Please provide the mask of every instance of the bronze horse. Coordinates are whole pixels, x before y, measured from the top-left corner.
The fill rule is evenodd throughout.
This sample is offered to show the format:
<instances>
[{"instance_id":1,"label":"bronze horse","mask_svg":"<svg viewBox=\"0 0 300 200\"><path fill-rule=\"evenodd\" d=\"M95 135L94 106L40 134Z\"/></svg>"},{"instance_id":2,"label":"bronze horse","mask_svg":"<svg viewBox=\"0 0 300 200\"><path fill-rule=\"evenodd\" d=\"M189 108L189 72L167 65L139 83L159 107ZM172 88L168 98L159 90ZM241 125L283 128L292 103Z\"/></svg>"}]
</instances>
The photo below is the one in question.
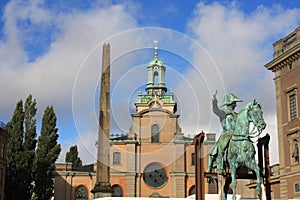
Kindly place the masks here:
<instances>
[{"instance_id":1,"label":"bronze horse","mask_svg":"<svg viewBox=\"0 0 300 200\"><path fill-rule=\"evenodd\" d=\"M246 105L239 111L235 125L235 129L236 130L232 131L232 135L225 154L226 158L226 165L229 166L230 171L231 175L232 187L233 197L232 195L233 200L237 199L236 198L236 173L238 168L245 167L255 172L257 179L257 183L256 192L259 196L261 192L261 185L262 181L259 167L255 159L255 149L253 143L250 138L259 136L266 126L266 124L263 117L263 113L260 104L255 100ZM211 157L209 157L209 162L208 171L211 171L215 164ZM251 133L249 130L251 122L258 131L257 135L252 129ZM227 192L225 188L225 194L224 198L227 199ZM226 184L231 184L227 182Z\"/></svg>"},{"instance_id":2,"label":"bronze horse","mask_svg":"<svg viewBox=\"0 0 300 200\"><path fill-rule=\"evenodd\" d=\"M255 100L249 103L241 109L238 115L237 120L235 126L235 131L233 132L232 137L229 143L227 155L227 161L229 165L231 176L232 181L233 199L234 200L236 199L235 194L236 196L236 172L237 168L244 167L248 168L255 172L257 179L257 183L256 192L259 196L261 192L261 186L262 180L260 174L260 169L255 159L255 149L253 143L250 139L256 133L249 132L250 123L252 122L254 126L258 131L258 135L265 129L266 125L263 117L263 113L260 104Z\"/></svg>"}]
</instances>

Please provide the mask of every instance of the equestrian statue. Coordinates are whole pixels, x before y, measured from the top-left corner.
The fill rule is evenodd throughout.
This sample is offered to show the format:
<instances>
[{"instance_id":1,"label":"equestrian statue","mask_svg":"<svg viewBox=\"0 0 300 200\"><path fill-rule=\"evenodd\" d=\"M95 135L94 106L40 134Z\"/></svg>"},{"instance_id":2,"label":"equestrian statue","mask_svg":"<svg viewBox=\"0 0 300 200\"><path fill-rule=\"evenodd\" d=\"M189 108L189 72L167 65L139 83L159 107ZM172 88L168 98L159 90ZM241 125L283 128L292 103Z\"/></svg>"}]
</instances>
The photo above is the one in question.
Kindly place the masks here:
<instances>
[{"instance_id":1,"label":"equestrian statue","mask_svg":"<svg viewBox=\"0 0 300 200\"><path fill-rule=\"evenodd\" d=\"M230 171L232 184L233 200L236 200L236 173L239 168L245 167L255 172L257 179L257 183L256 192L259 196L261 192L261 184L262 182L260 169L255 160L255 149L251 138L258 137L266 127L261 106L256 100L252 101L247 104L237 113L234 111L237 102L241 102L243 100L231 93L227 93L224 98L220 108L218 107L217 92L213 95L212 102L212 107L213 111L219 118L222 125L223 131L216 143L213 147L210 152L208 164L208 172L212 172L215 167L219 175L226 175L225 167L228 167ZM250 124L253 123L253 128L250 132ZM225 200L228 191L225 190ZM208 179L209 182L212 179Z\"/></svg>"}]
</instances>

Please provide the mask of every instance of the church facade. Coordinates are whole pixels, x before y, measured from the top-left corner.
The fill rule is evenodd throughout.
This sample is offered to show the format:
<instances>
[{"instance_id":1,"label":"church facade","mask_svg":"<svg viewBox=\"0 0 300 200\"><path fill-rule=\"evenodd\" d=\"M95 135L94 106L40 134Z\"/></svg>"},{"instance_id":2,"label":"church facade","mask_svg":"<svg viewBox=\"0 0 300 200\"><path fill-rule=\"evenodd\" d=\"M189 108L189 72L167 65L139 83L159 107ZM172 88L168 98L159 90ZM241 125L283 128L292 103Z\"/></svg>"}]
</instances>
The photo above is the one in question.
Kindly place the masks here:
<instances>
[{"instance_id":1,"label":"church facade","mask_svg":"<svg viewBox=\"0 0 300 200\"><path fill-rule=\"evenodd\" d=\"M110 152L111 158L110 179L114 193L118 196L157 197L186 197L195 192L195 175L194 150L193 139L184 136L178 123L179 115L176 114L177 107L172 91L168 92L165 80L166 65L158 58L158 53L156 49L154 59L148 63L147 70L147 81L145 93L139 92L138 96L138 100L135 104L136 108L136 113L132 115L132 125L129 132L125 138L116 138L111 140L111 148Z\"/></svg>"},{"instance_id":2,"label":"church facade","mask_svg":"<svg viewBox=\"0 0 300 200\"><path fill-rule=\"evenodd\" d=\"M112 196L129 197L186 197L195 193L195 157L193 139L184 136L179 125L178 120L180 116L176 114L177 106L172 91L168 91L165 79L166 65L158 57L158 51L155 47L154 59L148 63L145 71L147 74L147 80L144 94L141 90L138 95L138 99L135 103L136 113L132 114L132 124L127 134L119 137L111 137L110 144L110 180L112 191ZM57 163L56 165L54 190L55 194L55 199L93 199L93 194L90 192L93 188L96 182L96 164L82 167L74 170L71 163ZM215 144L215 134L207 134L204 147L204 154L207 155L210 148ZM204 183L208 193L217 193L217 188L216 184L210 185Z\"/></svg>"},{"instance_id":3,"label":"church facade","mask_svg":"<svg viewBox=\"0 0 300 200\"><path fill-rule=\"evenodd\" d=\"M176 114L177 106L172 91L168 90L165 79L166 67L165 63L160 60L158 56L158 49L155 47L154 57L145 67L145 73L147 73L147 78L144 92L140 91L136 102L135 103L136 112L131 115L132 119L132 123L127 134L119 136L111 135L109 151L109 178L111 186L112 197L150 197L183 198L187 197L195 193L196 188L195 181L195 147L193 143L193 138L185 137L181 130L178 120L180 116ZM97 181L96 173L97 164L93 164L84 166L74 169L71 163L56 163L55 179L54 184L54 193L55 199L64 200L81 200L94 199L95 197L92 191ZM215 133L206 133L203 147L204 163L204 171L207 171L207 162L209 151L216 142ZM244 198L256 198L255 190L249 189L249 180L238 180L237 191ZM217 182L210 184L203 182L206 194L217 194Z\"/></svg>"}]
</instances>

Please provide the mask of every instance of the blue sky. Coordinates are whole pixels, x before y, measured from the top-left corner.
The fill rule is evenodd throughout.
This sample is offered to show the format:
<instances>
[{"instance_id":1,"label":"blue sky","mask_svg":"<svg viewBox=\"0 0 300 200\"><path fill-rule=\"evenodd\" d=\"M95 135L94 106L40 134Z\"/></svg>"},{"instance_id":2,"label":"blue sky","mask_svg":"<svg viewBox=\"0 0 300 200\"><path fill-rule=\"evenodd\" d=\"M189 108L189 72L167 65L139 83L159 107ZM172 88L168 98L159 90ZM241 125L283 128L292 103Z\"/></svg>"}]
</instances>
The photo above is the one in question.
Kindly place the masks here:
<instances>
[{"instance_id":1,"label":"blue sky","mask_svg":"<svg viewBox=\"0 0 300 200\"><path fill-rule=\"evenodd\" d=\"M64 161L65 153L71 145L78 144L81 157L86 165L95 161L95 142L97 138L97 126L94 122L98 114L98 81L100 76L101 46L106 39L111 43L112 57L112 78L113 82L112 101L112 119L114 123L113 131L126 133L131 125L130 115L134 110L134 102L139 89L143 89L146 79L146 63L153 58L153 39L159 39L159 56L167 65L167 86L172 88L178 102L178 112L181 116L180 121L183 132L187 135L192 135L203 130L207 132L220 132L221 128L217 118L211 114L210 105L211 96L217 89L220 102L226 91L232 91L247 102L256 97L263 106L266 120L268 124L267 131L273 134L271 145L275 152L271 159L273 163L279 162L277 156L275 96L272 72L265 70L264 65L272 59L273 50L272 43L293 31L300 23L300 2L295 0L269 1L140 1L97 1L34 0L30 1L1 1L0 42L1 71L0 82L2 93L0 104L0 120L6 122L10 119L17 101L31 94L37 99L39 112L37 118L39 123L46 105L53 105L58 117L59 141L64 148L59 161Z\"/></svg>"}]
</instances>

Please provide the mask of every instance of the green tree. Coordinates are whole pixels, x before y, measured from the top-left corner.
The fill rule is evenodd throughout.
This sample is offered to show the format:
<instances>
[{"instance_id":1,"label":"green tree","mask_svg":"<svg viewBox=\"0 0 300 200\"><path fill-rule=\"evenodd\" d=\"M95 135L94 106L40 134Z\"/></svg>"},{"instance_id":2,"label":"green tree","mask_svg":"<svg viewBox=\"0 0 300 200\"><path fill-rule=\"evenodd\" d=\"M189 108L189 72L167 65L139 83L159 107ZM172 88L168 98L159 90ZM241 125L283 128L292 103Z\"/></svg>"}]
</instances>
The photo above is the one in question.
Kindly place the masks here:
<instances>
[{"instance_id":1,"label":"green tree","mask_svg":"<svg viewBox=\"0 0 300 200\"><path fill-rule=\"evenodd\" d=\"M29 95L26 100L24 110L22 99L17 104L13 116L9 123L7 125L7 129L10 136L8 140L7 153L7 160L6 187L5 191L6 193L7 199L22 199L26 200L31 198L33 190L33 179L32 172L33 162L35 154L36 142L36 121L35 117L37 109L36 108L36 99L32 100L32 95ZM24 124L25 126L25 132L24 129Z\"/></svg>"},{"instance_id":2,"label":"green tree","mask_svg":"<svg viewBox=\"0 0 300 200\"><path fill-rule=\"evenodd\" d=\"M37 200L45 200L50 199L53 195L53 179L52 172L54 169L54 165L60 153L61 149L60 145L57 142L58 137L59 137L57 133L58 129L56 127L56 123L57 119L52 106L48 106L45 110L43 115L41 133L38 139L38 146L36 150L35 164L34 177L34 185L35 185L34 189L35 195Z\"/></svg>"},{"instance_id":3,"label":"green tree","mask_svg":"<svg viewBox=\"0 0 300 200\"><path fill-rule=\"evenodd\" d=\"M23 174L23 181L24 195L24 199L30 199L32 195L33 191L33 164L35 156L36 142L37 144L36 135L37 137L36 128L36 120L35 118L37 110L36 105L36 99L32 100L32 95L29 95L26 100L25 105L25 132L23 146L24 150L23 155L24 162L23 163L24 167Z\"/></svg>"},{"instance_id":4,"label":"green tree","mask_svg":"<svg viewBox=\"0 0 300 200\"><path fill-rule=\"evenodd\" d=\"M73 164L73 168L79 167L82 166L82 162L80 158L79 156L78 158L78 150L77 145L73 145L75 146L71 146L69 150L70 151L66 153L66 157L65 161L68 162L72 162Z\"/></svg>"},{"instance_id":5,"label":"green tree","mask_svg":"<svg viewBox=\"0 0 300 200\"><path fill-rule=\"evenodd\" d=\"M22 169L22 161L23 161L22 157L23 147L22 142L23 144L24 124L23 126L24 118L23 103L21 99L17 104L15 109L11 120L7 124L7 129L9 136L7 147L7 163L6 178L5 191L7 199L14 200L18 199L19 193L20 192L18 187L22 178L20 173Z\"/></svg>"}]
</instances>

